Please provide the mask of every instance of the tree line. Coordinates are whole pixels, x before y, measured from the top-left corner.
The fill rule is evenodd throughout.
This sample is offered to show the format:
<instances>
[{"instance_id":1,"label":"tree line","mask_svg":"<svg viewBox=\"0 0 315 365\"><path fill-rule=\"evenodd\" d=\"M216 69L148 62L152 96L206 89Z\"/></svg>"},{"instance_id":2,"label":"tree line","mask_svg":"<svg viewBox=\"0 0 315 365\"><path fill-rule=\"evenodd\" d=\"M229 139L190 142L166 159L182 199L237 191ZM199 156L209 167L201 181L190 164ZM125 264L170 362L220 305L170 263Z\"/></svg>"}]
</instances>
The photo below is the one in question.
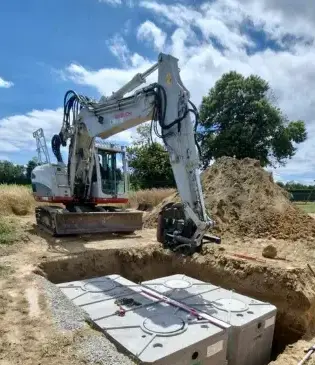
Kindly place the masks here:
<instances>
[{"instance_id":1,"label":"tree line","mask_svg":"<svg viewBox=\"0 0 315 365\"><path fill-rule=\"evenodd\" d=\"M0 184L12 184L27 185L31 183L31 172L37 164L37 160L34 158L28 162L26 166L13 163L9 161L0 161Z\"/></svg>"},{"instance_id":2,"label":"tree line","mask_svg":"<svg viewBox=\"0 0 315 365\"><path fill-rule=\"evenodd\" d=\"M315 190L315 184L313 185L308 185L300 183L292 182L282 183L284 182L277 182L278 185L283 188L289 191L308 190Z\"/></svg>"},{"instance_id":3,"label":"tree line","mask_svg":"<svg viewBox=\"0 0 315 365\"><path fill-rule=\"evenodd\" d=\"M232 70L222 76L202 99L199 109L199 125L196 131L196 140L200 148L201 169L206 169L211 161L223 156L228 156L240 159L247 157L259 160L262 167L271 166L285 166L288 159L292 158L296 153L298 145L307 139L307 133L304 121L300 120L290 121L280 109L268 82L256 75L244 76ZM164 146L156 142L152 142L150 125L143 125L137 128L138 136L128 148L132 189L137 189L175 187L175 182L168 155ZM37 165L34 159L28 163L27 167L16 165L6 161L0 163L0 183L30 183L30 172Z\"/></svg>"}]
</instances>

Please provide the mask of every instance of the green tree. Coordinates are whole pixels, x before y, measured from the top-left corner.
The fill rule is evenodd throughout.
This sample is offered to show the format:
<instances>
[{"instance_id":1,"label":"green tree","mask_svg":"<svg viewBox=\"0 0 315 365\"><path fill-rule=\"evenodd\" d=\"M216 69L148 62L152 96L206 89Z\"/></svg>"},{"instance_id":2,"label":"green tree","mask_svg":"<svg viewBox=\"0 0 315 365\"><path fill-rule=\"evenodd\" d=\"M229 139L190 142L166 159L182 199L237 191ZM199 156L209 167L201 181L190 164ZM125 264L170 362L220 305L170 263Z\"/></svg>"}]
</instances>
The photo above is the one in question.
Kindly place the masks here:
<instances>
[{"instance_id":1,"label":"green tree","mask_svg":"<svg viewBox=\"0 0 315 365\"><path fill-rule=\"evenodd\" d=\"M38 166L38 160L35 156L33 159L28 162L26 169L26 178L30 183L31 181L31 174L33 169L37 166Z\"/></svg>"},{"instance_id":2,"label":"green tree","mask_svg":"<svg viewBox=\"0 0 315 365\"><path fill-rule=\"evenodd\" d=\"M313 185L307 185L300 183L292 181L289 181L284 185L285 189L290 190L314 190L315 186Z\"/></svg>"},{"instance_id":3,"label":"green tree","mask_svg":"<svg viewBox=\"0 0 315 365\"><path fill-rule=\"evenodd\" d=\"M173 187L175 186L175 182L169 159L169 155L163 146L156 142L150 144L134 145L128 148L129 160L129 165L131 169L131 178L130 176L131 185L136 189L147 189L154 188Z\"/></svg>"},{"instance_id":4,"label":"green tree","mask_svg":"<svg viewBox=\"0 0 315 365\"><path fill-rule=\"evenodd\" d=\"M294 156L296 152L296 145L306 140L307 134L304 123L300 120L289 122L278 107L272 104L271 97L272 93L269 84L260 77L253 75L245 77L233 71L223 75L222 77L202 100L200 108L200 123L201 127L198 133L198 139L201 145L203 164L206 168L211 160L224 156L233 156L240 159L247 157L259 160L262 166L268 166L285 165L286 161Z\"/></svg>"},{"instance_id":5,"label":"green tree","mask_svg":"<svg viewBox=\"0 0 315 365\"><path fill-rule=\"evenodd\" d=\"M137 134L133 142L134 145L140 145L147 144L147 145L151 143L151 127L149 123L146 123L141 125L136 128Z\"/></svg>"},{"instance_id":6,"label":"green tree","mask_svg":"<svg viewBox=\"0 0 315 365\"><path fill-rule=\"evenodd\" d=\"M129 165L131 172L130 180L131 184L134 189L147 189L154 188L173 187L175 186L175 182L172 169L169 160L169 155L164 146L156 142L152 142L151 135L151 127L150 123L146 123L137 127L137 134L133 139L133 143L127 150L129 157Z\"/></svg>"},{"instance_id":7,"label":"green tree","mask_svg":"<svg viewBox=\"0 0 315 365\"><path fill-rule=\"evenodd\" d=\"M27 183L25 173L25 169L23 165L16 165L9 161L0 161L0 183L11 184L23 184Z\"/></svg>"},{"instance_id":8,"label":"green tree","mask_svg":"<svg viewBox=\"0 0 315 365\"><path fill-rule=\"evenodd\" d=\"M282 182L276 182L278 186L279 185L281 188L285 188L285 184Z\"/></svg>"}]
</instances>

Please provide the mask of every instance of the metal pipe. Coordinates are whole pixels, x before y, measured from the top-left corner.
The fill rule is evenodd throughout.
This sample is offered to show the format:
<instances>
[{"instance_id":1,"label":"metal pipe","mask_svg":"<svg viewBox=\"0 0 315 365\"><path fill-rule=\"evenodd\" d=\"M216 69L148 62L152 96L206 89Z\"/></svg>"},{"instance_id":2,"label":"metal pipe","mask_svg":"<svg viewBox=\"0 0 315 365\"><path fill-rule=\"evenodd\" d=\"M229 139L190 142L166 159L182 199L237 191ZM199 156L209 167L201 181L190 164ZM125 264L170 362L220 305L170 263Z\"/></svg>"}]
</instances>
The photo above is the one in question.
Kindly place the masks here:
<instances>
[{"instance_id":1,"label":"metal pipe","mask_svg":"<svg viewBox=\"0 0 315 365\"><path fill-rule=\"evenodd\" d=\"M315 351L315 345L313 345L308 351L306 355L303 358L298 364L299 365L301 365L305 363L311 356Z\"/></svg>"},{"instance_id":2,"label":"metal pipe","mask_svg":"<svg viewBox=\"0 0 315 365\"><path fill-rule=\"evenodd\" d=\"M210 323L214 324L223 329L229 329L230 325L226 323L203 312L201 312L186 305L182 303L170 298L156 292L147 288L142 288L140 294L141 292L149 296L176 307L188 312L192 315L203 319L210 322Z\"/></svg>"},{"instance_id":3,"label":"metal pipe","mask_svg":"<svg viewBox=\"0 0 315 365\"><path fill-rule=\"evenodd\" d=\"M122 97L127 93L133 90L137 87L143 83L145 83L145 79L141 76L143 75L139 73L140 74L136 74L128 83L123 86L118 90L111 95L108 99L108 100L117 99Z\"/></svg>"},{"instance_id":4,"label":"metal pipe","mask_svg":"<svg viewBox=\"0 0 315 365\"><path fill-rule=\"evenodd\" d=\"M158 62L156 63L151 67L143 73L141 74L143 78L145 78L149 76L149 75L158 69L159 64Z\"/></svg>"},{"instance_id":5,"label":"metal pipe","mask_svg":"<svg viewBox=\"0 0 315 365\"><path fill-rule=\"evenodd\" d=\"M130 92L142 84L146 82L146 77L148 76L156 70L158 69L159 63L156 63L147 70L141 74L141 73L136 74L130 81L115 92L108 98L108 100L115 99L122 97L127 93Z\"/></svg>"}]
</instances>

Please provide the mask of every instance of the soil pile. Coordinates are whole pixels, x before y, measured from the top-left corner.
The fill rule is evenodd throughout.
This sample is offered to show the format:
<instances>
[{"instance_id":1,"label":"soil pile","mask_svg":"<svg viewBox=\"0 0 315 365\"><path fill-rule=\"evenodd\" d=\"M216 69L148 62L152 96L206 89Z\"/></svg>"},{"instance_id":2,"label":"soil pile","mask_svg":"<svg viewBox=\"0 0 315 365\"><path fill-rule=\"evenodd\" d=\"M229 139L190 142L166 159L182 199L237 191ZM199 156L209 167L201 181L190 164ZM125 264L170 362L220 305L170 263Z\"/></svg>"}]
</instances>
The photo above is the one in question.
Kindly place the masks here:
<instances>
[{"instance_id":1,"label":"soil pile","mask_svg":"<svg viewBox=\"0 0 315 365\"><path fill-rule=\"evenodd\" d=\"M280 239L290 239L294 240L302 238L306 239L315 237L315 220L302 211L291 203L287 192L276 184L273 180L272 174L264 170L260 165L259 161L247 158L242 160L238 160L230 157L223 157L218 160L202 174L202 182L206 206L210 215L217 223L216 231L222 235L227 234L260 238L266 237ZM164 201L145 217L144 227L152 227L156 225L158 213L162 206L167 202L180 200L178 194L173 194Z\"/></svg>"}]
</instances>

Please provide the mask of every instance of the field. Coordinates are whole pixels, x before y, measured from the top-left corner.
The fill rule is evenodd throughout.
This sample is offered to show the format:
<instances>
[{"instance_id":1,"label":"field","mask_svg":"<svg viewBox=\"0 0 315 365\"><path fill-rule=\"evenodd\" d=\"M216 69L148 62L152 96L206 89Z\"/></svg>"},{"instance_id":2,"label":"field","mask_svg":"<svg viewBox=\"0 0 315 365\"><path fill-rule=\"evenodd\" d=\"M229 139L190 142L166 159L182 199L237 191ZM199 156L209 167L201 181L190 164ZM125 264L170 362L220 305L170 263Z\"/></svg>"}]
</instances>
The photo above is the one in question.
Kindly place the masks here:
<instances>
[{"instance_id":1,"label":"field","mask_svg":"<svg viewBox=\"0 0 315 365\"><path fill-rule=\"evenodd\" d=\"M0 215L9 215L13 214L18 216L22 216L28 214L32 212L35 206L35 202L32 196L30 187L26 186L12 185L8 185L2 184L0 187L0 203L1 201L0 210Z\"/></svg>"},{"instance_id":2,"label":"field","mask_svg":"<svg viewBox=\"0 0 315 365\"><path fill-rule=\"evenodd\" d=\"M296 205L298 207L302 210L306 212L307 213L315 214L315 202L297 202Z\"/></svg>"},{"instance_id":3,"label":"field","mask_svg":"<svg viewBox=\"0 0 315 365\"><path fill-rule=\"evenodd\" d=\"M155 238L155 228L145 229L130 236L96 235L85 235L77 237L53 238L36 228L33 212L36 204L32 197L29 187L11 186L0 186L0 339L0 365L61 364L127 364L134 365L133 361L96 330L83 321L77 321L73 312L60 298L55 296L53 284L116 273L135 282L178 273L182 273L277 305L278 311L271 365L294 365L304 357L304 349L315 343L314 325L315 321L315 249L311 241L270 238L230 237L225 235L221 245L206 245L201 252L188 259L161 249ZM130 205L136 207L142 204L155 206L174 192L167 189L135 192L130 195ZM277 254L274 258L263 257L263 249L270 245L276 246ZM299 208L314 213L313 206L298 204ZM150 213L144 211L144 218Z\"/></svg>"}]
</instances>

